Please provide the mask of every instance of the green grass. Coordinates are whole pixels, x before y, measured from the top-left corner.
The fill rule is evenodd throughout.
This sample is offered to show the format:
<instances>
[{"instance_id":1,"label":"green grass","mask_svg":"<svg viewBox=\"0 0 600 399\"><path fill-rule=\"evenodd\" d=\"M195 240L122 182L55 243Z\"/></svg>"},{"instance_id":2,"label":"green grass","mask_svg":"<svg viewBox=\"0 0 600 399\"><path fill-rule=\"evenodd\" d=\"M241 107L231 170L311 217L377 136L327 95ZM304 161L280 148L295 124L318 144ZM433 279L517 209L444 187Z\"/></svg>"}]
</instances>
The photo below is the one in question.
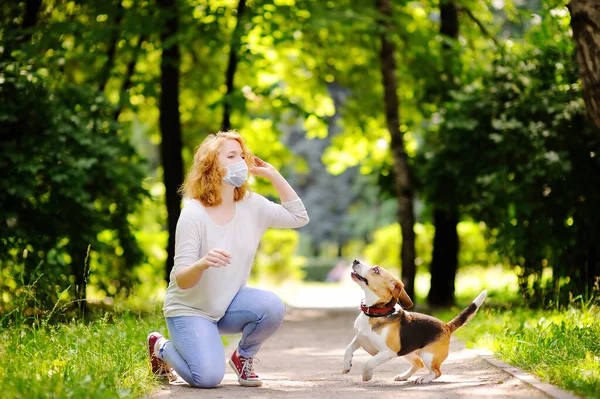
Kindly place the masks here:
<instances>
[{"instance_id":1,"label":"green grass","mask_svg":"<svg viewBox=\"0 0 600 399\"><path fill-rule=\"evenodd\" d=\"M44 324L43 320L21 320L0 331L0 398L132 398L146 396L159 389L160 383L152 377L147 364L145 342L148 332L156 330L165 333L166 327L162 316L152 301L142 302L129 300L107 305L111 309L109 313L99 310L99 303L94 306L95 321L84 322L76 320L61 324ZM464 328L457 330L456 335L470 346L488 349L507 362L537 375L540 379L587 397L600 398L600 308L581 304L580 309L537 311L517 307L507 308L516 298L514 275L501 268L473 268L460 271L457 277L457 298L460 303L468 304L484 287L489 290L490 296L477 316ZM355 293L357 288L354 283L340 284L311 283L279 287L282 298L289 300L306 297L307 292L321 302ZM417 297L422 304L429 288L428 275L418 274L416 284ZM456 308L449 311L439 312L435 315L447 322L461 310ZM351 297L351 306L359 304ZM138 309L135 313L127 308Z\"/></svg>"},{"instance_id":2,"label":"green grass","mask_svg":"<svg viewBox=\"0 0 600 399\"><path fill-rule=\"evenodd\" d=\"M488 307L484 306L466 327L460 329L454 334L460 339L467 343L467 346L487 349L506 362L533 374L541 380L554 384L564 389L589 398L600 398L600 311L598 307L584 305L561 311L557 310L536 311L522 308L497 309ZM458 308L451 311L437 312L436 316L447 322L458 313Z\"/></svg>"},{"instance_id":3,"label":"green grass","mask_svg":"<svg viewBox=\"0 0 600 399\"><path fill-rule=\"evenodd\" d=\"M159 389L159 382L154 379L149 370L145 345L146 337L149 332L155 330L165 330L164 320L160 315L140 317L127 312L123 314L109 314L98 320L86 323L75 321L66 324L33 326L25 324L0 331L0 397L9 399L18 398L119 398L139 397Z\"/></svg>"}]
</instances>

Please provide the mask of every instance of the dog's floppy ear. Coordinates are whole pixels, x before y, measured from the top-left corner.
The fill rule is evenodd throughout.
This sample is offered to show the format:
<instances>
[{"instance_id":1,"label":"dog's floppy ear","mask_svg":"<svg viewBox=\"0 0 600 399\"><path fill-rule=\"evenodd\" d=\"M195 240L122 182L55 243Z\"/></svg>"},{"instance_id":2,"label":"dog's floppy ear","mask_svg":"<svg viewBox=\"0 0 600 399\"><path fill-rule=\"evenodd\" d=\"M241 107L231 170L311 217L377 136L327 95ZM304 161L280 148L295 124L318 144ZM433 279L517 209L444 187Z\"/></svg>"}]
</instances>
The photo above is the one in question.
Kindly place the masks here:
<instances>
[{"instance_id":1,"label":"dog's floppy ear","mask_svg":"<svg viewBox=\"0 0 600 399\"><path fill-rule=\"evenodd\" d=\"M413 302L404 289L404 287L401 281L394 279L390 282L393 297L397 299L402 307L402 308L407 309L413 307Z\"/></svg>"}]
</instances>

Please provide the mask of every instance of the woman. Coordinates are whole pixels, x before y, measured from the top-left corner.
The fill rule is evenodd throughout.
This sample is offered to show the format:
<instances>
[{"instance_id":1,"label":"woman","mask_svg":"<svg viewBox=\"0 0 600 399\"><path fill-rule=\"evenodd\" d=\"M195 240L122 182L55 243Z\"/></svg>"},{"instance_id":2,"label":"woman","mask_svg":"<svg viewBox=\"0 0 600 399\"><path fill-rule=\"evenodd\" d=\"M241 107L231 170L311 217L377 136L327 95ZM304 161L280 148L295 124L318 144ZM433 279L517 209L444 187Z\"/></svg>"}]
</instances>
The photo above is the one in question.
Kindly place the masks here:
<instances>
[{"instance_id":1,"label":"woman","mask_svg":"<svg viewBox=\"0 0 600 399\"><path fill-rule=\"evenodd\" d=\"M206 388L214 387L222 381L225 372L224 351L220 335L242 333L238 347L231 356L229 363L238 376L239 384L246 386L259 386L263 383L253 369L253 360L262 343L281 326L285 310L283 302L272 292L245 287L261 237L268 228L298 228L307 224L309 219L304 205L286 179L271 165L252 155L240 135L234 132L221 132L208 137L196 151L192 166L182 187L184 204L176 229L174 266L171 273L163 309L171 341L154 331L147 338L152 370L156 374L168 374L171 367L191 386ZM276 204L255 193L250 193L247 186L248 170L255 176L269 179L279 194L282 205Z\"/></svg>"}]
</instances>

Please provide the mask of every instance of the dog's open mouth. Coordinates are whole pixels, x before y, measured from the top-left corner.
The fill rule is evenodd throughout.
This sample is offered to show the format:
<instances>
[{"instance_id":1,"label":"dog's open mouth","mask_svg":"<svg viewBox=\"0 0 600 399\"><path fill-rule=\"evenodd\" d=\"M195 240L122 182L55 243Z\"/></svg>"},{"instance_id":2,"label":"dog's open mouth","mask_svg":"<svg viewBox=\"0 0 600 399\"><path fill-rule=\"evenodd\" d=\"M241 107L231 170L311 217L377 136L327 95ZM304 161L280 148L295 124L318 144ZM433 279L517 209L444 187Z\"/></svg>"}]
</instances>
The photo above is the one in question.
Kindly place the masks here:
<instances>
[{"instance_id":1,"label":"dog's open mouth","mask_svg":"<svg viewBox=\"0 0 600 399\"><path fill-rule=\"evenodd\" d=\"M352 271L351 274L352 279L358 282L358 281L362 281L363 282L367 285L368 285L368 281L356 272Z\"/></svg>"}]
</instances>

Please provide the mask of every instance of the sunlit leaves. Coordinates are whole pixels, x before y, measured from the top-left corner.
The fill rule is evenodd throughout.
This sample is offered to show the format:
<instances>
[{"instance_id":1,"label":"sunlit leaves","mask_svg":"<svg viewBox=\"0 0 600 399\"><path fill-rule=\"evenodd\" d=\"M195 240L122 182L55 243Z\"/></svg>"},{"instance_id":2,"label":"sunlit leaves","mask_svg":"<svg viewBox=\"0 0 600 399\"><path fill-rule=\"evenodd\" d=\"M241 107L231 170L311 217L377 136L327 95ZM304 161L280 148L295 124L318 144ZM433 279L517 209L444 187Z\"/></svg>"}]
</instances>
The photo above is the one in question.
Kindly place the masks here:
<instances>
[{"instance_id":1,"label":"sunlit leaves","mask_svg":"<svg viewBox=\"0 0 600 399\"><path fill-rule=\"evenodd\" d=\"M380 168L382 163L389 153L388 145L389 141L389 132L376 120L369 120L364 130L356 127L352 128L345 125L344 134L334 138L331 146L324 155L323 160L331 173L338 174L342 172L347 168L354 166L361 165L363 172L370 173L375 169Z\"/></svg>"},{"instance_id":2,"label":"sunlit leaves","mask_svg":"<svg viewBox=\"0 0 600 399\"><path fill-rule=\"evenodd\" d=\"M558 278L567 274L571 277L569 289L581 289L587 281L580 269L571 266L574 259L587 259L586 243L597 240L597 227L600 222L590 207L590 198L598 202L598 194L588 188L600 184L593 179L600 174L600 164L586 156L590 145L594 146L582 99L576 64L572 62L573 52L571 39L554 24L547 12L540 24L533 27L525 40L507 51L503 58L497 60L490 71L482 74L482 80L455 94L438 118L440 132L428 137L434 145L428 159L425 192L438 204L456 201L467 212L499 231L494 245L513 263L521 266L520 288L527 300L538 301L543 298L545 282L538 276L544 264L553 267L556 284L562 284ZM450 187L445 183L450 180L458 183Z\"/></svg>"}]
</instances>

